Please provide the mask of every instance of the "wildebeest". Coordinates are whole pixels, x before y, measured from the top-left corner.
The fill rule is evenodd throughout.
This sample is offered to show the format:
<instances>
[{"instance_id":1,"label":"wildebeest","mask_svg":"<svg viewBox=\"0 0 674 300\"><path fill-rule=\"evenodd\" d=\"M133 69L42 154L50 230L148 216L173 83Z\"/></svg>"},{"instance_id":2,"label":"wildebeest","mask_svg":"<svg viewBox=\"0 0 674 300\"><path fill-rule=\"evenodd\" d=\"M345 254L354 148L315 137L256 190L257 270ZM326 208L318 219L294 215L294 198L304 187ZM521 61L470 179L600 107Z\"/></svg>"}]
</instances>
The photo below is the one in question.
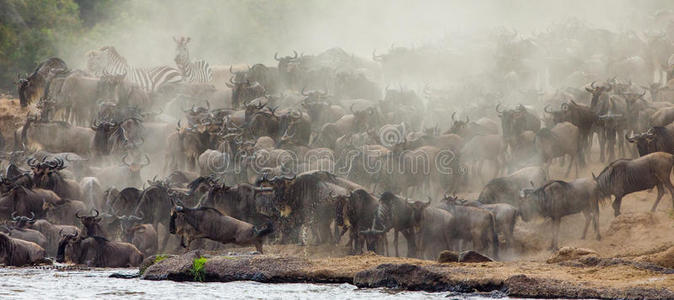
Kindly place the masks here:
<instances>
[{"instance_id":1,"label":"wildebeest","mask_svg":"<svg viewBox=\"0 0 674 300\"><path fill-rule=\"evenodd\" d=\"M597 240L601 239L598 222L600 197L597 190L597 184L592 179L586 178L580 178L569 182L558 180L551 181L538 188L522 190L519 205L520 214L523 220L527 222L535 215L539 215L543 217L552 219L553 233L551 245L552 250L558 250L558 238L560 225L562 217L580 212L583 212L585 219L585 225L581 239L585 238L590 223L592 221Z\"/></svg>"},{"instance_id":2,"label":"wildebeest","mask_svg":"<svg viewBox=\"0 0 674 300\"><path fill-rule=\"evenodd\" d=\"M129 162L128 153L122 156L121 161L122 165L108 167L100 169L96 172L96 177L102 182L104 187L120 186L127 187L139 187L141 183L140 171L151 163L149 156L145 154L142 160L131 159Z\"/></svg>"},{"instance_id":3,"label":"wildebeest","mask_svg":"<svg viewBox=\"0 0 674 300\"><path fill-rule=\"evenodd\" d=\"M496 104L496 110L501 119L502 135L506 144L512 146L514 142L513 138L518 136L523 132L529 130L535 132L539 130L541 126L539 118L528 110L522 105L518 105L515 109L507 110L499 110L500 104Z\"/></svg>"},{"instance_id":4,"label":"wildebeest","mask_svg":"<svg viewBox=\"0 0 674 300\"><path fill-rule=\"evenodd\" d=\"M519 197L520 190L529 186L530 182L533 182L536 187L540 186L547 181L547 176L542 167L528 167L517 171L507 176L495 178L488 182L481 191L477 201L487 204L494 203L507 203L511 205L517 205L517 201Z\"/></svg>"},{"instance_id":5,"label":"wildebeest","mask_svg":"<svg viewBox=\"0 0 674 300\"><path fill-rule=\"evenodd\" d=\"M0 228L0 231L5 231L10 237L27 241L35 243L41 247L46 249L48 242L46 237L41 233L39 231L28 228L27 227L30 223L35 222L35 214L30 218L23 216L15 216L15 214L12 214L12 220L14 223L13 225L7 226L4 229Z\"/></svg>"},{"instance_id":6,"label":"wildebeest","mask_svg":"<svg viewBox=\"0 0 674 300\"><path fill-rule=\"evenodd\" d=\"M190 244L194 239L205 238L225 244L232 243L242 246L254 245L257 251L262 254L263 253L262 244L264 236L270 234L273 230L271 223L261 226L256 226L222 214L217 209L205 207L197 208L189 208L177 205L171 209L169 232L172 234L180 234L183 245L189 249Z\"/></svg>"},{"instance_id":7,"label":"wildebeest","mask_svg":"<svg viewBox=\"0 0 674 300\"><path fill-rule=\"evenodd\" d=\"M493 135L480 135L476 136L466 143L461 150L461 158L465 161L472 161L472 174L477 178L483 179L481 172L484 161L490 161L494 170L492 178L497 176L500 173L505 162L504 156L505 146L501 136L492 134Z\"/></svg>"},{"instance_id":8,"label":"wildebeest","mask_svg":"<svg viewBox=\"0 0 674 300\"><path fill-rule=\"evenodd\" d=\"M35 243L13 238L4 233L0 232L0 258L3 264L7 266L21 266L39 263L44 261L46 253L44 249Z\"/></svg>"},{"instance_id":9,"label":"wildebeest","mask_svg":"<svg viewBox=\"0 0 674 300\"><path fill-rule=\"evenodd\" d=\"M260 213L256 204L256 195L261 192L265 192L272 191L272 188L264 187L257 187L244 183L233 186L229 186L215 182L211 184L206 195L199 204L199 207L212 207L224 214L245 222L256 223L263 221L264 217Z\"/></svg>"},{"instance_id":10,"label":"wildebeest","mask_svg":"<svg viewBox=\"0 0 674 300\"><path fill-rule=\"evenodd\" d=\"M29 189L20 185L12 185L10 189L0 200L0 212L5 213L8 218L12 212L16 212L19 215L29 215L34 212L38 218L42 218L46 215L43 206L45 202L56 203L60 203L62 202L61 198L52 191L41 189Z\"/></svg>"},{"instance_id":11,"label":"wildebeest","mask_svg":"<svg viewBox=\"0 0 674 300\"><path fill-rule=\"evenodd\" d=\"M674 162L674 155L662 152L655 152L632 160L626 159L619 159L606 166L598 176L593 176L597 184L597 189L602 197L616 196L612 204L615 216L620 215L620 209L622 198L631 193L657 187L658 194L656 200L651 209L654 212L664 193L664 188L667 188L674 201L674 189L670 180L670 176Z\"/></svg>"},{"instance_id":12,"label":"wildebeest","mask_svg":"<svg viewBox=\"0 0 674 300\"><path fill-rule=\"evenodd\" d=\"M66 64L62 59L55 57L51 57L39 64L31 75L24 78L19 78L18 93L20 100L21 107L26 107L34 101L42 98L45 93L45 90L49 82L54 75L60 71L66 71L68 68Z\"/></svg>"},{"instance_id":13,"label":"wildebeest","mask_svg":"<svg viewBox=\"0 0 674 300\"><path fill-rule=\"evenodd\" d=\"M154 227L150 224L139 224L134 226L127 228L122 232L124 240L125 241L132 244L142 252L144 256L148 257L157 253L158 247L158 241L157 232Z\"/></svg>"},{"instance_id":14,"label":"wildebeest","mask_svg":"<svg viewBox=\"0 0 674 300\"><path fill-rule=\"evenodd\" d=\"M663 127L653 127L646 132L635 135L625 136L626 140L631 143L635 143L637 148L638 154L642 156L655 152L661 152L674 153L674 124L670 124Z\"/></svg>"},{"instance_id":15,"label":"wildebeest","mask_svg":"<svg viewBox=\"0 0 674 300\"><path fill-rule=\"evenodd\" d=\"M72 152L87 157L90 152L90 147L94 137L94 131L89 128L73 126L67 123L61 122L35 122L32 117L27 117L24 126L20 129L21 135L21 141L28 147L34 146L38 149L49 151L53 153L66 152Z\"/></svg>"},{"instance_id":16,"label":"wildebeest","mask_svg":"<svg viewBox=\"0 0 674 300\"><path fill-rule=\"evenodd\" d=\"M350 230L350 246L352 253L361 253L364 242L370 251L380 252L373 248L371 243L367 240L370 238L378 239L380 235L386 234L387 228L381 228L379 232L373 232L371 227L373 223L383 223L384 215L378 215L378 205L377 200L364 189L357 189L346 195L339 195L335 193L332 197L336 197L337 204L336 220L335 224L345 227L343 231ZM336 237L339 241L341 235ZM377 218L382 219L377 222Z\"/></svg>"},{"instance_id":17,"label":"wildebeest","mask_svg":"<svg viewBox=\"0 0 674 300\"><path fill-rule=\"evenodd\" d=\"M576 177L578 174L579 168L583 167L585 163L583 151L578 128L569 122L557 123L553 128L543 128L536 134L535 143L537 151L545 165L546 173L549 173L549 167L553 159L567 155L571 157L565 176L568 176L575 162L576 170Z\"/></svg>"},{"instance_id":18,"label":"wildebeest","mask_svg":"<svg viewBox=\"0 0 674 300\"><path fill-rule=\"evenodd\" d=\"M71 234L80 233L80 231L77 227L70 225L57 225L53 224L46 220L40 219L29 225L30 228L38 231L42 233L47 239L48 245L45 249L50 256L56 256L57 252L58 245L62 237L62 234Z\"/></svg>"},{"instance_id":19,"label":"wildebeest","mask_svg":"<svg viewBox=\"0 0 674 300\"><path fill-rule=\"evenodd\" d=\"M456 201L444 201L441 208L451 213L453 217L454 227L449 228L455 240L459 240L467 242L472 242L473 248L479 251L488 251L491 247L491 254L498 259L498 252L499 244L497 234L497 228L496 221L493 214L487 209L479 207L457 205ZM427 203L431 203L430 198Z\"/></svg>"},{"instance_id":20,"label":"wildebeest","mask_svg":"<svg viewBox=\"0 0 674 300\"><path fill-rule=\"evenodd\" d=\"M420 257L427 257L432 258L436 257L441 251L449 249L454 249L454 244L456 241L453 229L456 225L456 223L453 215L447 211L437 208L429 207L430 202L425 203L418 200L411 204L415 225L418 229L419 240L418 251Z\"/></svg>"},{"instance_id":21,"label":"wildebeest","mask_svg":"<svg viewBox=\"0 0 674 300\"><path fill-rule=\"evenodd\" d=\"M96 267L135 267L139 266L143 259L143 254L133 245L128 243L116 242L110 241L102 237L92 236L85 237L76 233L65 235L59 243L57 254L56 261L61 263L68 262Z\"/></svg>"},{"instance_id":22,"label":"wildebeest","mask_svg":"<svg viewBox=\"0 0 674 300\"><path fill-rule=\"evenodd\" d=\"M457 198L459 197L446 195L442 199L443 202L439 208L448 208L453 205L471 206L485 209L491 212L495 219L496 229L497 233L503 234L506 246L509 249L514 241L513 233L517 218L520 214L518 209L514 206L506 203L484 204L478 201L468 201Z\"/></svg>"},{"instance_id":23,"label":"wildebeest","mask_svg":"<svg viewBox=\"0 0 674 300\"><path fill-rule=\"evenodd\" d=\"M378 221L385 225L385 233L392 229L394 230L394 238L393 243L396 256L399 256L398 241L399 233L402 233L407 242L407 257L416 257L417 253L416 237L414 227L414 222L411 207L407 200L396 195L390 192L385 192L380 196L379 203L380 206L379 213L374 217L382 220Z\"/></svg>"},{"instance_id":24,"label":"wildebeest","mask_svg":"<svg viewBox=\"0 0 674 300\"><path fill-rule=\"evenodd\" d=\"M108 237L107 233L103 229L100 224L102 218L99 218L99 211L95 209L92 210L96 213L96 215L90 216L80 216L78 210L75 215L75 216L82 224L84 228L83 232L84 236L91 236Z\"/></svg>"}]
</instances>

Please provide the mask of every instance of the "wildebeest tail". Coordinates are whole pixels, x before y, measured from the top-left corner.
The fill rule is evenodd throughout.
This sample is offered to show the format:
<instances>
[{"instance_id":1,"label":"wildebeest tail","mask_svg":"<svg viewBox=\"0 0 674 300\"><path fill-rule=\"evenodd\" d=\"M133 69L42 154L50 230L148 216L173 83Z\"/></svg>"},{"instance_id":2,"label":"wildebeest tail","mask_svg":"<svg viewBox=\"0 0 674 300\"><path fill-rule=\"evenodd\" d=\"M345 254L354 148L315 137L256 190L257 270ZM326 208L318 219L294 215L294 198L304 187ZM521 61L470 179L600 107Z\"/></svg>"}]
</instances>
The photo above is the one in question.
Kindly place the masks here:
<instances>
[{"instance_id":1,"label":"wildebeest tail","mask_svg":"<svg viewBox=\"0 0 674 300\"><path fill-rule=\"evenodd\" d=\"M253 230L254 236L260 238L265 236L273 232L273 223L270 221L263 225L259 226L255 226Z\"/></svg>"}]
</instances>

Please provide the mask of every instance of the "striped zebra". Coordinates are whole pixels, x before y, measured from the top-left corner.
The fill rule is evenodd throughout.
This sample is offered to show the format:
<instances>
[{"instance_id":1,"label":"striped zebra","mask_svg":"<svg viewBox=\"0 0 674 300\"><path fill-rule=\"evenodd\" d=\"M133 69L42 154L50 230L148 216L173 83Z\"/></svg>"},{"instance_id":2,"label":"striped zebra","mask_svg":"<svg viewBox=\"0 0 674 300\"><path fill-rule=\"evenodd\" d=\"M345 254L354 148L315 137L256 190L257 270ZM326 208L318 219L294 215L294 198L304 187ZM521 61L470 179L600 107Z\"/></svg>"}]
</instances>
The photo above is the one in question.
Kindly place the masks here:
<instances>
[{"instance_id":1,"label":"striped zebra","mask_svg":"<svg viewBox=\"0 0 674 300\"><path fill-rule=\"evenodd\" d=\"M180 37L179 39L173 36L173 39L176 43L176 51L175 62L182 74L185 80L189 82L206 83L212 82L213 76L210 66L205 60L197 60L191 63L187 44L192 40L188 37Z\"/></svg>"},{"instance_id":2,"label":"striped zebra","mask_svg":"<svg viewBox=\"0 0 674 300\"><path fill-rule=\"evenodd\" d=\"M164 84L180 82L183 78L180 71L175 68L167 66L149 67L150 68L129 66L125 58L120 55L113 46L106 46L96 50L90 51L87 55L87 68L97 76L101 76L105 74L116 75L126 75L125 79L137 85L147 92L154 92Z\"/></svg>"}]
</instances>

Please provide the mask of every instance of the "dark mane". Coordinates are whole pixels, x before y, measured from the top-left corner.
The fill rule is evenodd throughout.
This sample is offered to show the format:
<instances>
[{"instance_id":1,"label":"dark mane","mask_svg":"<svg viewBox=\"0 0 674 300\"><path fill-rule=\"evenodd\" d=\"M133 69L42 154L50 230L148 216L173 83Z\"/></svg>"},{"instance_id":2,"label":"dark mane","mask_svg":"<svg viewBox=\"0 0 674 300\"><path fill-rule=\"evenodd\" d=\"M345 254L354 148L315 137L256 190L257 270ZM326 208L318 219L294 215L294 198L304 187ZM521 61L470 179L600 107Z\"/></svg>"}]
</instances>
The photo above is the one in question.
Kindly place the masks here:
<instances>
[{"instance_id":1,"label":"dark mane","mask_svg":"<svg viewBox=\"0 0 674 300\"><path fill-rule=\"evenodd\" d=\"M183 208L190 211L211 211L221 216L224 216L220 211L212 207L199 207L195 208Z\"/></svg>"},{"instance_id":2,"label":"dark mane","mask_svg":"<svg viewBox=\"0 0 674 300\"><path fill-rule=\"evenodd\" d=\"M187 186L190 190L190 193L193 193L196 188L202 183L207 182L210 178L205 176L201 176L199 177L188 184Z\"/></svg>"}]
</instances>

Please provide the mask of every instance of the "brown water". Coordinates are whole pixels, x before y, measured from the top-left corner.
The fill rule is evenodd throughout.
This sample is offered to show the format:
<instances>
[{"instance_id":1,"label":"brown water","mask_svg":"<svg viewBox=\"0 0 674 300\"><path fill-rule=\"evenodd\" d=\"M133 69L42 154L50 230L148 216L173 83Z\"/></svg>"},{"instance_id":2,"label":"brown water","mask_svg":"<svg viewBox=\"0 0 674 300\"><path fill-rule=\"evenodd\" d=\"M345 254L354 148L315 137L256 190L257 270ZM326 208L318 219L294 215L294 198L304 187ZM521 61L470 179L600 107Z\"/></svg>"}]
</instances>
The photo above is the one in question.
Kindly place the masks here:
<instances>
[{"instance_id":1,"label":"brown water","mask_svg":"<svg viewBox=\"0 0 674 300\"><path fill-rule=\"evenodd\" d=\"M454 295L449 293L397 292L385 289L360 289L348 284L266 284L254 282L204 283L161 281L149 281L137 279L121 279L109 278L110 274L119 272L131 274L136 273L136 269L103 269L79 271L67 271L21 268L0 268L0 299L113 299L118 298L133 299L296 299L446 299L450 298L461 299L486 299L482 296L466 295Z\"/></svg>"}]
</instances>

